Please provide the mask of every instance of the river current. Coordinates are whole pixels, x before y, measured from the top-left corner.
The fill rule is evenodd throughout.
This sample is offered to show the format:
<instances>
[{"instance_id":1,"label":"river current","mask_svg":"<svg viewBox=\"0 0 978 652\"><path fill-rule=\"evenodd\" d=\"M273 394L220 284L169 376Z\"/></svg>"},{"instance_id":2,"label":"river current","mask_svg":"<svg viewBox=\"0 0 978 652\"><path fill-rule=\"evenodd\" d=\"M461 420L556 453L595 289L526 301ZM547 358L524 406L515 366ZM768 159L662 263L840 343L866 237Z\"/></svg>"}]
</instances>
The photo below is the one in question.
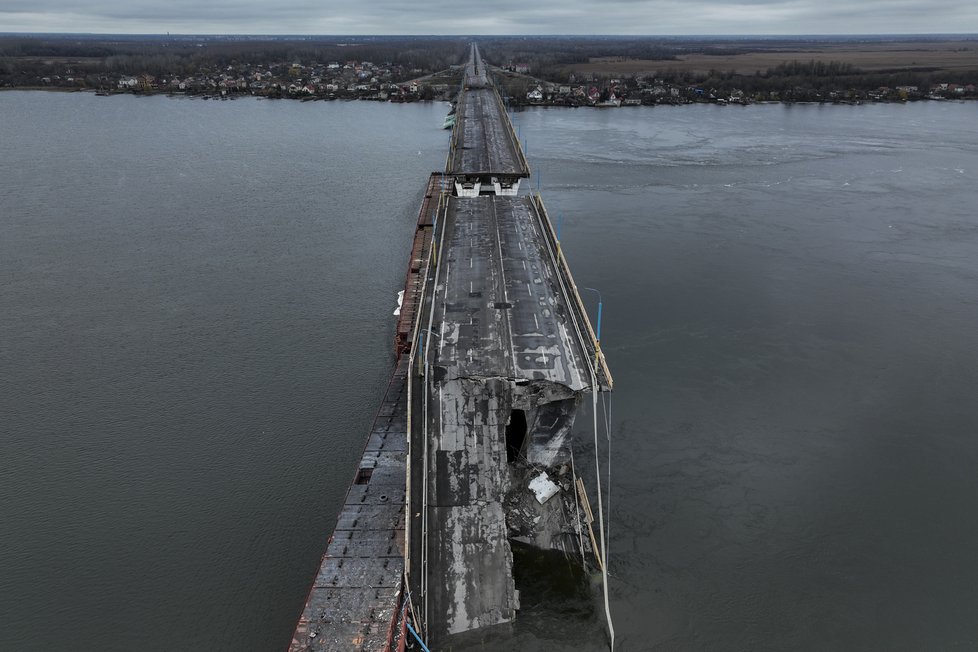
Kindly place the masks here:
<instances>
[{"instance_id":1,"label":"river current","mask_svg":"<svg viewBox=\"0 0 978 652\"><path fill-rule=\"evenodd\" d=\"M513 115L535 174L579 286L599 289L603 300L602 344L614 374L610 519L611 599L620 650L959 650L978 648L978 400L978 210L978 105L934 102L905 105L531 109ZM439 129L447 105L198 100L4 91L0 106L0 649L284 650L383 392L392 361L393 311L427 174L444 166L448 133ZM598 587L569 587L559 568L527 577L519 623L507 650L606 650ZM575 447L579 461L594 454L583 418Z\"/></svg>"}]
</instances>

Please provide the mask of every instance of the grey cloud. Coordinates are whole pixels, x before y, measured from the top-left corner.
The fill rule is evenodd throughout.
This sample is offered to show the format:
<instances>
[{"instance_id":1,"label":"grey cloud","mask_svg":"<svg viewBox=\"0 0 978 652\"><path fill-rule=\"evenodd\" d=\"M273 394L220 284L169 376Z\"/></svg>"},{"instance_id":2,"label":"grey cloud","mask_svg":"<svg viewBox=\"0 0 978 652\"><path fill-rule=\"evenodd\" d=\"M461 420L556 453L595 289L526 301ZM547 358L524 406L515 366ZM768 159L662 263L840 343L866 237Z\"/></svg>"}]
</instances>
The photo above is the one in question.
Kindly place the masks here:
<instances>
[{"instance_id":1,"label":"grey cloud","mask_svg":"<svg viewBox=\"0 0 978 652\"><path fill-rule=\"evenodd\" d=\"M618 0L599 3L570 0L499 0L490 4L468 0L431 0L423 3L388 0L368 3L298 0L271 3L252 0L173 0L165 3L158 0L5 0L0 10L0 31L60 31L230 33L275 34L289 33L468 34L745 34L946 32L978 32L978 12L973 1L953 0L860 0Z\"/></svg>"}]
</instances>

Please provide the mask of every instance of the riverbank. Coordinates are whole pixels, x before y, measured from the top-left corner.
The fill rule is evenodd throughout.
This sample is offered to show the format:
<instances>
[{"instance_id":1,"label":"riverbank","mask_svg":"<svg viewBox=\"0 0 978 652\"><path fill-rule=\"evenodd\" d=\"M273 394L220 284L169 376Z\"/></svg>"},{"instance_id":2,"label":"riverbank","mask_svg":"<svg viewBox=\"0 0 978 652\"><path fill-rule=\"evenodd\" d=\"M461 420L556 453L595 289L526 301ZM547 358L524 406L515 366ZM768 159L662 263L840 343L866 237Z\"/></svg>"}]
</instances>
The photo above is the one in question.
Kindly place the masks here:
<instances>
[{"instance_id":1,"label":"riverbank","mask_svg":"<svg viewBox=\"0 0 978 652\"><path fill-rule=\"evenodd\" d=\"M418 94L398 95L364 92L331 93L325 94L297 93L216 92L175 91L169 90L120 90L116 89L104 90L89 88L56 87L36 86L0 87L0 91L36 91L60 93L81 93L107 97L118 96L161 96L179 98L210 100L231 100L249 98L307 101L359 100L398 103L408 103L438 101L450 101L455 94L442 91L424 96Z\"/></svg>"},{"instance_id":2,"label":"riverbank","mask_svg":"<svg viewBox=\"0 0 978 652\"><path fill-rule=\"evenodd\" d=\"M745 105L759 103L803 103L860 104L870 102L908 102L924 100L978 100L978 87L973 83L957 83L945 81L924 85L906 84L885 85L874 83L858 86L851 85L852 80L836 80L832 83L817 83L816 77L802 77L789 84L767 80L729 78L681 82L653 76L624 78L593 78L572 83L560 83L496 68L497 81L509 97L510 106L556 106L614 108L623 106L699 104L703 103Z\"/></svg>"},{"instance_id":3,"label":"riverbank","mask_svg":"<svg viewBox=\"0 0 978 652\"><path fill-rule=\"evenodd\" d=\"M555 97L547 100L529 101L514 97L507 97L508 105L514 109L543 107L550 108L593 108L597 109L630 108L641 106L676 106L710 104L721 106L747 106L756 104L819 105L903 104L921 102L978 101L978 95L963 95L959 97L934 95L911 97L873 95L849 98L834 97L813 99L760 99L740 97L695 96L693 97L646 97L638 99L622 99L593 102L571 98ZM373 102L406 103L439 101L452 102L455 98L456 89L453 84L450 90L444 89L424 97L417 95L386 95L375 92L353 92L320 94L300 93L257 93L251 92L219 93L155 90L106 90L42 86L2 87L0 91L39 91L61 93L85 93L108 97L119 96L162 96L177 98L223 101L249 98L303 101L352 101L357 100Z\"/></svg>"}]
</instances>

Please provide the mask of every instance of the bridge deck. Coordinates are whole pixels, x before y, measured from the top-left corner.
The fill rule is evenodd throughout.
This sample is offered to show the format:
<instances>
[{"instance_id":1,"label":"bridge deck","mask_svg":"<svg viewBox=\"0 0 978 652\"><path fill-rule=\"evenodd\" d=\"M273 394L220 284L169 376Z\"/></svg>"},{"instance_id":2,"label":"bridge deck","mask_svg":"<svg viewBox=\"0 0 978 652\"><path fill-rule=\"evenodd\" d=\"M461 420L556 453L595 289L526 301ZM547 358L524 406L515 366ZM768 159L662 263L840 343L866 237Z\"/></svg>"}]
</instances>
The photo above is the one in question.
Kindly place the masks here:
<instances>
[{"instance_id":1,"label":"bridge deck","mask_svg":"<svg viewBox=\"0 0 978 652\"><path fill-rule=\"evenodd\" d=\"M465 67L464 85L468 88L483 88L488 86L488 80L485 68L481 58L481 55L474 43L470 49L470 58Z\"/></svg>"},{"instance_id":2,"label":"bridge deck","mask_svg":"<svg viewBox=\"0 0 978 652\"><path fill-rule=\"evenodd\" d=\"M440 278L434 320L441 328L435 364L445 368L448 377L485 377L496 376L555 382L579 390L590 384L589 371L568 314L569 310L561 293L554 262L551 258L538 213L530 197L482 197L466 199L453 198L449 203L442 263L444 270Z\"/></svg>"},{"instance_id":3,"label":"bridge deck","mask_svg":"<svg viewBox=\"0 0 978 652\"><path fill-rule=\"evenodd\" d=\"M487 176L500 175L525 177L529 175L528 167L513 133L503 107L495 90L490 88L473 88L462 93L457 111L457 124L453 132L452 150L447 171L452 174L479 175Z\"/></svg>"},{"instance_id":4,"label":"bridge deck","mask_svg":"<svg viewBox=\"0 0 978 652\"><path fill-rule=\"evenodd\" d=\"M590 386L591 379L584 349L547 244L539 213L531 198L485 196L450 200L444 227L444 244L433 302L432 373L428 431L428 480L430 549L428 567L429 583L429 632L436 638L511 621L519 607L512 574L512 558L503 506L511 481L506 449L506 429L514 409L523 408L543 394L549 400L567 398Z\"/></svg>"}]
</instances>

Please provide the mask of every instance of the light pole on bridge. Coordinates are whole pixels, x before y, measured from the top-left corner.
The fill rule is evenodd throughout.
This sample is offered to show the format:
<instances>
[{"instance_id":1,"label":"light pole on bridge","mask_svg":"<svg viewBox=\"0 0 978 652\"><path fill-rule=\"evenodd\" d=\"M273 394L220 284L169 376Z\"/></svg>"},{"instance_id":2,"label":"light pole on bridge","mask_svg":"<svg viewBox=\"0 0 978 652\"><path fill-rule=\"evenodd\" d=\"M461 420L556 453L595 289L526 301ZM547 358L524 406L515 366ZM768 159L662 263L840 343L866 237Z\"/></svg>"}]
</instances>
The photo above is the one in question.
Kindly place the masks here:
<instances>
[{"instance_id":1,"label":"light pole on bridge","mask_svg":"<svg viewBox=\"0 0 978 652\"><path fill-rule=\"evenodd\" d=\"M601 330L602 308L603 305L601 292L595 288L585 287L583 289L597 293L598 297L597 323L596 328L597 329L596 336L596 348L600 348Z\"/></svg>"}]
</instances>

